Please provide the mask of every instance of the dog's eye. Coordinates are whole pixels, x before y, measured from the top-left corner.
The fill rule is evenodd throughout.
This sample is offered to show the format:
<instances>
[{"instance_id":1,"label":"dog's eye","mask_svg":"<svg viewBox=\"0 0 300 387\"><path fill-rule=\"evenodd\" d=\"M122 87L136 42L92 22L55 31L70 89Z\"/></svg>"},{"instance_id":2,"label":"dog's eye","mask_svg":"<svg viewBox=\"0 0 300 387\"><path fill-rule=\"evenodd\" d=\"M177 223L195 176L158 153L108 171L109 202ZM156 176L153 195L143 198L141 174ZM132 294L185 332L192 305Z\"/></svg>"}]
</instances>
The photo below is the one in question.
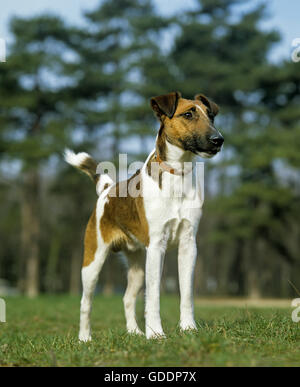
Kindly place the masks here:
<instances>
[{"instance_id":1,"label":"dog's eye","mask_svg":"<svg viewBox=\"0 0 300 387\"><path fill-rule=\"evenodd\" d=\"M187 119L192 119L193 117L193 116L192 112L187 112L182 115Z\"/></svg>"}]
</instances>

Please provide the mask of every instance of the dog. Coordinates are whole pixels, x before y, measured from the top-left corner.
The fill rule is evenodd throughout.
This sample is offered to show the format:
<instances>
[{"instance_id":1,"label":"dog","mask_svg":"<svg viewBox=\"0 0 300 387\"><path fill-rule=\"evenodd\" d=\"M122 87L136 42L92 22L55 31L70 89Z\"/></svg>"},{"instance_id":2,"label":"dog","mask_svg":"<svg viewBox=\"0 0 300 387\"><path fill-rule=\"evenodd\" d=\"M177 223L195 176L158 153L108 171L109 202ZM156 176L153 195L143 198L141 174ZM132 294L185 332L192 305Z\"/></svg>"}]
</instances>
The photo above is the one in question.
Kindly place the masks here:
<instances>
[{"instance_id":1,"label":"dog","mask_svg":"<svg viewBox=\"0 0 300 387\"><path fill-rule=\"evenodd\" d=\"M128 259L127 287L123 298L127 331L132 334L143 334L136 321L135 309L137 296L144 284L145 272L145 333L147 339L165 337L160 318L160 286L164 257L168 248L178 247L178 265L180 296L180 327L182 331L198 329L194 320L193 293L193 284L194 270L197 254L196 237L203 201L194 185L188 187L181 195L176 195L176 188L186 173L184 167L188 162L192 164L196 155L205 158L211 158L221 150L224 138L214 125L214 119L220 108L203 94L195 95L194 100L184 99L178 91L167 94L151 98L150 104L160 123L155 149L151 152L142 168L126 181L116 183L106 174L97 174L97 163L86 153L75 153L69 150L65 151L65 161L89 175L97 186L98 198L95 208L87 224L84 242L84 256L82 270L82 281L83 291L80 310L80 323L79 340L84 342L91 341L90 318L93 294L100 271L110 251L123 251ZM143 193L139 195L119 195L133 183ZM196 198L196 205L191 208L185 205L188 196ZM157 166L154 174L152 169L153 165ZM166 188L170 194L164 196Z\"/></svg>"}]
</instances>

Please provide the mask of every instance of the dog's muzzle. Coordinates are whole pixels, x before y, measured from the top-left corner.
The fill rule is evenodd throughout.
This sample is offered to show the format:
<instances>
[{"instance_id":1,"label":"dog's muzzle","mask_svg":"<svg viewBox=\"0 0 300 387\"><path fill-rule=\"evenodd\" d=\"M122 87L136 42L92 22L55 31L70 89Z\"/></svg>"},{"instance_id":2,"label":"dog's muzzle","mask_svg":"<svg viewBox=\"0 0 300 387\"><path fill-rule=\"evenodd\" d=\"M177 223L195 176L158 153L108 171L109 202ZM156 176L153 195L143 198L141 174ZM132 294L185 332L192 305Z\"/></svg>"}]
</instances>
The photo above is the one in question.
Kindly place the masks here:
<instances>
[{"instance_id":1,"label":"dog's muzzle","mask_svg":"<svg viewBox=\"0 0 300 387\"><path fill-rule=\"evenodd\" d=\"M210 144L214 146L216 148L221 148L222 144L223 146L224 140L223 136L219 133L219 134L211 136L208 140Z\"/></svg>"},{"instance_id":2,"label":"dog's muzzle","mask_svg":"<svg viewBox=\"0 0 300 387\"><path fill-rule=\"evenodd\" d=\"M206 139L207 143L207 147L206 145L205 150L204 149L198 150L197 154L204 158L210 158L217 154L221 149L222 146L224 142L224 139L222 135L218 132L217 134L215 133Z\"/></svg>"},{"instance_id":3,"label":"dog's muzzle","mask_svg":"<svg viewBox=\"0 0 300 387\"><path fill-rule=\"evenodd\" d=\"M224 142L224 139L222 135L218 132L218 134L214 134L208 138L209 149L207 151L208 155L213 156L219 152Z\"/></svg>"}]
</instances>

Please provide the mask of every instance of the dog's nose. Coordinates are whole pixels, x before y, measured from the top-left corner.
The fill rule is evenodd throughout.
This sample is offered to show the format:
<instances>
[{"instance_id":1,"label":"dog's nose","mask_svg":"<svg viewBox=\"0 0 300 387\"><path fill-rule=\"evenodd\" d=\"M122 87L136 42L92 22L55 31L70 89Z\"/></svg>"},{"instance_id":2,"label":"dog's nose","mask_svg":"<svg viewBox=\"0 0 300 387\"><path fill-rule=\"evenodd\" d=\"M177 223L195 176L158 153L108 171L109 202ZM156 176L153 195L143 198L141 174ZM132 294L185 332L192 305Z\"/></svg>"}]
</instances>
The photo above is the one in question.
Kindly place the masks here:
<instances>
[{"instance_id":1,"label":"dog's nose","mask_svg":"<svg viewBox=\"0 0 300 387\"><path fill-rule=\"evenodd\" d=\"M221 147L224 142L224 139L222 135L220 134L216 135L214 135L209 138L209 141L216 146Z\"/></svg>"}]
</instances>

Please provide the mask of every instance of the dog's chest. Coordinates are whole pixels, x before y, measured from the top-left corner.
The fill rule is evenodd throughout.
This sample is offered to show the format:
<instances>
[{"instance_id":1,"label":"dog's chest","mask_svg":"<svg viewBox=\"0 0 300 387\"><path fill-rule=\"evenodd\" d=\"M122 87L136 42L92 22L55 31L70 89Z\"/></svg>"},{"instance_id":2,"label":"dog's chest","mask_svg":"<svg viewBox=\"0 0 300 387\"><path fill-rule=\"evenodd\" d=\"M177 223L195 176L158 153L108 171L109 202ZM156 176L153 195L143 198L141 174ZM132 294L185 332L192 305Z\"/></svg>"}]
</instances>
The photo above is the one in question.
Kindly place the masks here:
<instances>
[{"instance_id":1,"label":"dog's chest","mask_svg":"<svg viewBox=\"0 0 300 387\"><path fill-rule=\"evenodd\" d=\"M186 187L180 185L180 177L167 174L168 182L160 187L153 180L149 175L143 175L143 188L144 204L146 216L149 226L149 233L150 239L162 240L170 247L177 244L180 238L187 233L196 233L201 215L203 200L193 185Z\"/></svg>"}]
</instances>

